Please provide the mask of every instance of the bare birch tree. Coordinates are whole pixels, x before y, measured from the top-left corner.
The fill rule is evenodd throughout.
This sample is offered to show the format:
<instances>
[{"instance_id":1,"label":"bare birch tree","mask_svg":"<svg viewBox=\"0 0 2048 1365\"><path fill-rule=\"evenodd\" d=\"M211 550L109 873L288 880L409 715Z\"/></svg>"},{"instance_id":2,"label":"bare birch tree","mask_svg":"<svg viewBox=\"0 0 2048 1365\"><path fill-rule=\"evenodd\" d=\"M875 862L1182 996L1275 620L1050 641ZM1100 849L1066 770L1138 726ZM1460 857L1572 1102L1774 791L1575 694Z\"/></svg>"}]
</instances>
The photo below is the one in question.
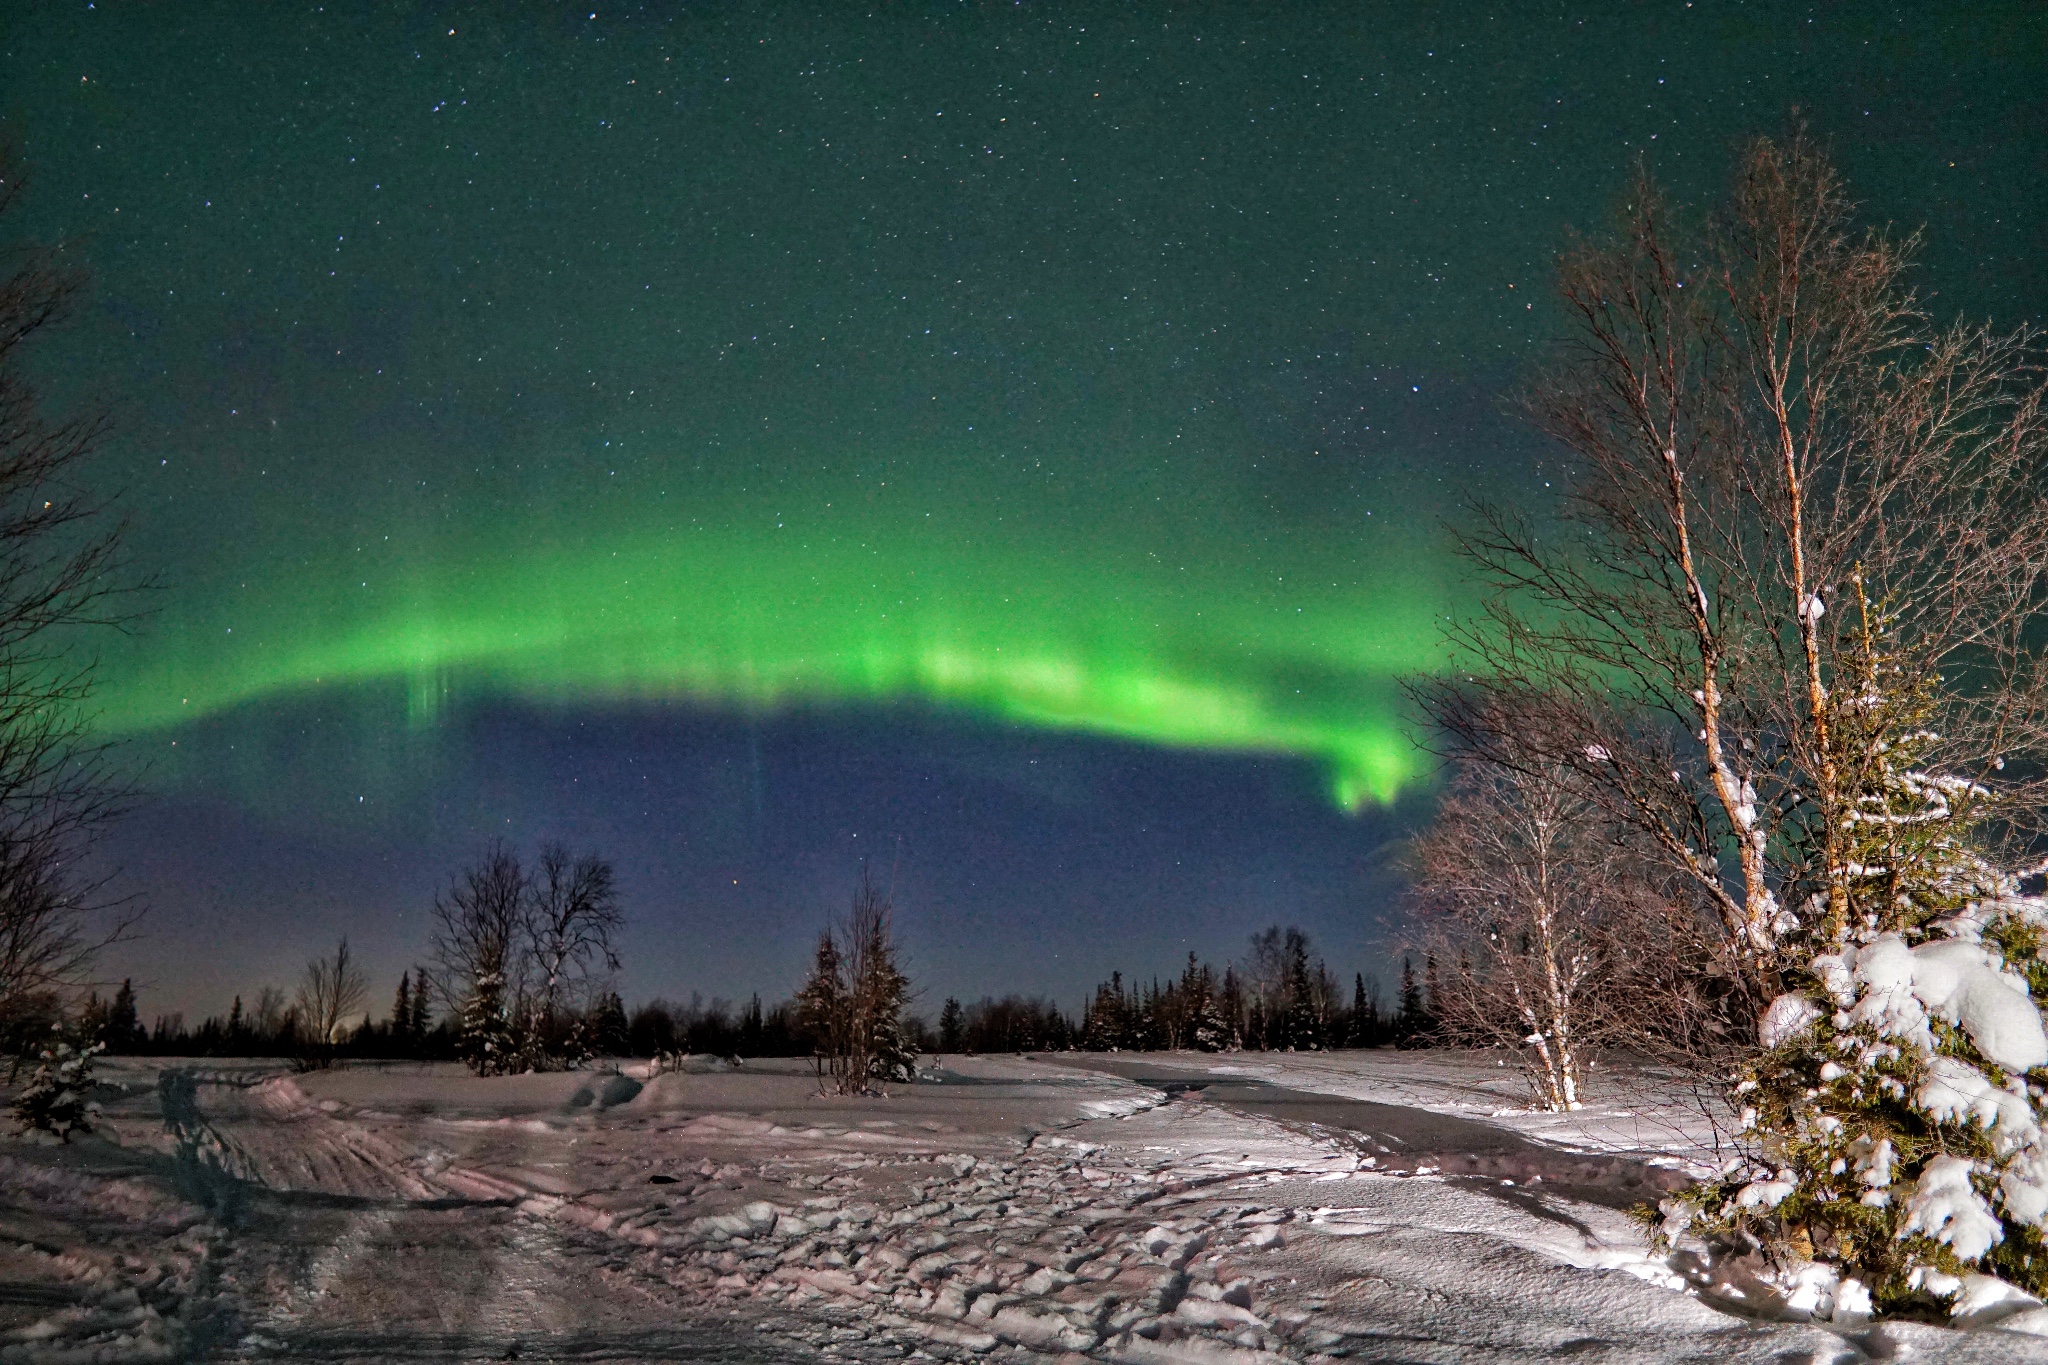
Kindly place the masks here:
<instances>
[{"instance_id":1,"label":"bare birch tree","mask_svg":"<svg viewBox=\"0 0 2048 1365\"><path fill-rule=\"evenodd\" d=\"M2048 695L2035 620L2048 568L2048 504L2040 375L2028 358L2033 332L1932 326L1905 275L1917 241L1853 229L1851 204L1825 154L1803 135L1751 144L1724 209L1702 232L1683 231L1646 177L1629 194L1618 242L1575 249L1560 267L1570 338L1563 360L1531 388L1527 409L1568 455L1555 524L1497 504L1482 507L1462 547L1494 594L1459 634L1466 674L1423 690L1458 750L1517 771L1569 770L1610 818L1647 842L1674 886L1719 928L1714 974L1727 1025L1742 1031L1781 986L1788 940L1837 940L1888 913L1875 897L1859 899L1846 852L1849 817L1887 770L1885 755L1908 721L1930 735L1924 765L1981 786L1980 833L2038 834ZM1502 718L1533 716L1540 745L1500 729ZM1881 688L1868 659L1885 659Z\"/></svg>"},{"instance_id":2,"label":"bare birch tree","mask_svg":"<svg viewBox=\"0 0 2048 1365\"><path fill-rule=\"evenodd\" d=\"M342 1041L348 1025L363 1008L367 997L367 982L352 955L347 938L343 935L333 953L314 958L305 967L297 993L298 1014L309 1041L317 1048L323 1060L333 1047Z\"/></svg>"},{"instance_id":3,"label":"bare birch tree","mask_svg":"<svg viewBox=\"0 0 2048 1365\"><path fill-rule=\"evenodd\" d=\"M545 845L530 871L504 843L495 840L477 862L461 870L434 903L429 977L446 1013L459 1021L460 1050L481 1072L558 1067L579 1059L585 1046L578 1015L597 981L620 966L614 939L623 922L611 865L595 853L576 857L558 842Z\"/></svg>"},{"instance_id":4,"label":"bare birch tree","mask_svg":"<svg viewBox=\"0 0 2048 1365\"><path fill-rule=\"evenodd\" d=\"M1454 1044L1519 1050L1537 1103L1557 1111L1580 1108L1586 1071L1603 1050L1614 1046L1658 1052L1684 1040L1661 989L1672 974L1656 965L1683 953L1683 935L1674 935L1666 906L1639 874L1640 849L1616 838L1606 815L1569 770L1535 761L1513 768L1467 760L1457 765L1434 824L1415 839L1410 857L1424 950L1447 965L1431 992L1430 1010L1440 1037Z\"/></svg>"},{"instance_id":5,"label":"bare birch tree","mask_svg":"<svg viewBox=\"0 0 2048 1365\"><path fill-rule=\"evenodd\" d=\"M436 895L432 911L433 928L430 939L431 978L447 1012L459 1015L482 981L495 977L503 999L520 999L520 944L526 900L526 878L516 855L500 841L493 841L481 859L458 872L448 889Z\"/></svg>"},{"instance_id":6,"label":"bare birch tree","mask_svg":"<svg viewBox=\"0 0 2048 1365\"><path fill-rule=\"evenodd\" d=\"M580 1004L594 972L615 972L620 965L613 939L623 923L612 867L595 853L574 857L559 842L545 845L526 884L523 932L524 947L531 960L531 986L526 1004L530 1034L552 1048L558 1041L564 1014Z\"/></svg>"},{"instance_id":7,"label":"bare birch tree","mask_svg":"<svg viewBox=\"0 0 2048 1365\"><path fill-rule=\"evenodd\" d=\"M88 729L86 709L95 681L95 658L83 648L88 629L127 626L134 585L122 582L121 529L83 488L88 466L107 429L99 411L52 420L22 366L28 345L64 319L84 280L62 262L61 250L14 247L0 254L0 1017L40 999L75 991L98 950L121 937L133 923L135 906L103 898L104 883L80 878L78 853L119 806L119 785ZM26 182L11 148L0 145L0 220L14 208Z\"/></svg>"}]
</instances>

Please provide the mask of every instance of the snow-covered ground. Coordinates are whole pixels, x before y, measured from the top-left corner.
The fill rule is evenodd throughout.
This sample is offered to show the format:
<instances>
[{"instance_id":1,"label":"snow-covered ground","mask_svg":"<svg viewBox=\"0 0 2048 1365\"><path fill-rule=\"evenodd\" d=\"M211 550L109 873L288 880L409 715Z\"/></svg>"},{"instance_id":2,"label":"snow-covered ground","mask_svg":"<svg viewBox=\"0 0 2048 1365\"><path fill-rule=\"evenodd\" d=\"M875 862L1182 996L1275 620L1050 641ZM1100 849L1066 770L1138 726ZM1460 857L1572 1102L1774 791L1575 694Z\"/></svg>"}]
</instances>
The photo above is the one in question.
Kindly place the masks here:
<instances>
[{"instance_id":1,"label":"snow-covered ground","mask_svg":"<svg viewBox=\"0 0 2048 1365\"><path fill-rule=\"evenodd\" d=\"M1529 1114L1519 1077L1479 1057L1378 1053L946 1059L930 1080L882 1099L826 1099L794 1062L641 1077L578 1073L479 1080L448 1066L361 1066L304 1076L261 1065L121 1062L105 1068L103 1135L63 1147L0 1141L0 1360L682 1360L736 1362L891 1359L1266 1362L1331 1359L1677 1361L2048 1360L2048 1340L2007 1330L1795 1321L1827 1307L1825 1294L1777 1291L1732 1267L1709 1273L1692 1252L1653 1257L1627 1211L1709 1158L1698 1113L1681 1093L1638 1080L1574 1116Z\"/></svg>"}]
</instances>

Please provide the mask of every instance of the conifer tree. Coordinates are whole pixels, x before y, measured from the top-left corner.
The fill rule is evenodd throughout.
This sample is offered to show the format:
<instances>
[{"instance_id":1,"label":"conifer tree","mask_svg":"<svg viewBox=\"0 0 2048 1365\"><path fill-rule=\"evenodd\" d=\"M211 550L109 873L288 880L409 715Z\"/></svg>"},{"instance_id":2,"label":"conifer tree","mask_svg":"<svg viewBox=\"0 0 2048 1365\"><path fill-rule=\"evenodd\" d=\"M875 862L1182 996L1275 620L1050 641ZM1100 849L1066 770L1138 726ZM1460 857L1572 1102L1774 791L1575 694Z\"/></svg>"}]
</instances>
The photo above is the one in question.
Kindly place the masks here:
<instances>
[{"instance_id":1,"label":"conifer tree","mask_svg":"<svg viewBox=\"0 0 2048 1365\"><path fill-rule=\"evenodd\" d=\"M464 1002L457 1033L457 1055L479 1076L504 1074L513 1068L517 1060L516 1039L508 1016L503 977L494 972L486 972L477 978L473 990Z\"/></svg>"},{"instance_id":2,"label":"conifer tree","mask_svg":"<svg viewBox=\"0 0 2048 1365\"><path fill-rule=\"evenodd\" d=\"M1412 960L1404 955L1402 967L1398 1013L1395 1026L1397 1040L1404 1046L1412 1044L1425 1029L1427 1014L1421 987L1414 971Z\"/></svg>"},{"instance_id":3,"label":"conifer tree","mask_svg":"<svg viewBox=\"0 0 2048 1365\"><path fill-rule=\"evenodd\" d=\"M1132 1043L1133 1050L1151 1051L1171 1047L1170 1034L1170 1018L1166 1001L1155 978L1140 998L1135 1014Z\"/></svg>"},{"instance_id":4,"label":"conifer tree","mask_svg":"<svg viewBox=\"0 0 2048 1365\"><path fill-rule=\"evenodd\" d=\"M593 1048L602 1055L617 1056L624 1054L629 1048L628 1021L621 997L616 991L608 991L601 995L593 1008L589 1031Z\"/></svg>"},{"instance_id":5,"label":"conifer tree","mask_svg":"<svg viewBox=\"0 0 2048 1365\"><path fill-rule=\"evenodd\" d=\"M428 975L424 968L414 968L413 975L415 983L407 1031L416 1044L423 1044L431 1031L432 1017Z\"/></svg>"},{"instance_id":6,"label":"conifer tree","mask_svg":"<svg viewBox=\"0 0 2048 1365\"><path fill-rule=\"evenodd\" d=\"M742 1016L739 1032L739 1046L743 1055L758 1055L764 1040L764 1014L760 996L758 992L752 995L747 1009Z\"/></svg>"},{"instance_id":7,"label":"conifer tree","mask_svg":"<svg viewBox=\"0 0 2048 1365\"><path fill-rule=\"evenodd\" d=\"M1084 1018L1084 1047L1096 1051L1117 1051L1129 1046L1128 1008L1120 971L1113 971L1110 981L1099 985Z\"/></svg>"},{"instance_id":8,"label":"conifer tree","mask_svg":"<svg viewBox=\"0 0 2048 1365\"><path fill-rule=\"evenodd\" d=\"M847 928L851 943L849 983L854 1016L853 1027L859 1043L854 1080L856 1090L865 1091L877 1083L914 1081L917 1054L904 1029L902 1012L908 1001L910 983L897 962L891 922L892 906L864 872Z\"/></svg>"},{"instance_id":9,"label":"conifer tree","mask_svg":"<svg viewBox=\"0 0 2048 1365\"><path fill-rule=\"evenodd\" d=\"M117 1053L131 1051L141 1046L147 1039L139 1020L135 994L130 980L124 979L109 1009L103 1037L109 1051Z\"/></svg>"},{"instance_id":10,"label":"conifer tree","mask_svg":"<svg viewBox=\"0 0 2048 1365\"><path fill-rule=\"evenodd\" d=\"M1694 1213L1706 1230L1795 1237L1855 1276L1883 1308L1954 1294L1928 1285L1985 1269L2036 1294L2048 1292L2048 1136L2037 1078L2048 1065L2048 1036L2039 1010L2048 990L2048 899L2027 896L1975 846L1990 790L1938 771L1934 687L1906 694L1883 648L1883 616L1864 600L1857 581L1854 607L1863 613L1861 649L1844 666L1836 729L1845 750L1866 752L1861 793L1845 817L1839 847L1844 870L1835 915L1817 916L1809 941L1817 951L1797 988L1774 999L1759 1028L1765 1053L1745 1069L1738 1089L1751 1158L1693 1194L1677 1226Z\"/></svg>"},{"instance_id":11,"label":"conifer tree","mask_svg":"<svg viewBox=\"0 0 2048 1365\"><path fill-rule=\"evenodd\" d=\"M828 927L820 934L811 975L796 999L798 1023L811 1040L821 1083L829 1078L840 1094L869 1094L879 1083L914 1080L917 1055L901 1017L909 995L909 982L897 963L889 902L864 869L851 911L839 933Z\"/></svg>"},{"instance_id":12,"label":"conifer tree","mask_svg":"<svg viewBox=\"0 0 2048 1365\"><path fill-rule=\"evenodd\" d=\"M810 975L795 999L799 1027L810 1043L821 1083L828 1075L835 1081L839 1080L840 1060L847 1046L847 991L840 952L831 930L827 928L819 934Z\"/></svg>"},{"instance_id":13,"label":"conifer tree","mask_svg":"<svg viewBox=\"0 0 2048 1365\"><path fill-rule=\"evenodd\" d=\"M38 1065L30 1080L13 1101L12 1112L21 1133L67 1142L74 1133L91 1131L99 1107L88 1099L94 1086L93 1061L106 1047L102 1041L75 1047L58 1028L40 1053Z\"/></svg>"},{"instance_id":14,"label":"conifer tree","mask_svg":"<svg viewBox=\"0 0 2048 1365\"><path fill-rule=\"evenodd\" d=\"M1354 994L1350 1020L1349 1045L1355 1047L1372 1046L1378 1042L1378 1012L1374 1000L1368 995L1361 971L1354 976Z\"/></svg>"},{"instance_id":15,"label":"conifer tree","mask_svg":"<svg viewBox=\"0 0 2048 1365\"><path fill-rule=\"evenodd\" d=\"M1194 1000L1190 1008L1189 1045L1198 1051L1215 1052L1226 1050L1232 1045L1232 1031L1221 1007L1213 971L1207 964L1203 964L1188 986Z\"/></svg>"},{"instance_id":16,"label":"conifer tree","mask_svg":"<svg viewBox=\"0 0 2048 1365\"><path fill-rule=\"evenodd\" d=\"M412 1008L411 1001L412 990L410 972L402 972L392 1012L390 1027L391 1041L395 1049L409 1051L412 1042L411 1033Z\"/></svg>"},{"instance_id":17,"label":"conifer tree","mask_svg":"<svg viewBox=\"0 0 2048 1365\"><path fill-rule=\"evenodd\" d=\"M1220 1050L1235 1051L1245 1046L1246 1029L1246 1009L1242 982L1235 967L1227 966L1218 998L1218 1010L1227 1032L1227 1040Z\"/></svg>"},{"instance_id":18,"label":"conifer tree","mask_svg":"<svg viewBox=\"0 0 2048 1365\"><path fill-rule=\"evenodd\" d=\"M939 1021L939 1050L946 1053L958 1053L961 1049L964 1015L958 998L948 997L942 1008Z\"/></svg>"},{"instance_id":19,"label":"conifer tree","mask_svg":"<svg viewBox=\"0 0 2048 1365\"><path fill-rule=\"evenodd\" d=\"M1320 1024L1310 977L1306 937L1290 929L1285 950L1286 958L1284 1044L1289 1050L1312 1050L1320 1048L1322 1042Z\"/></svg>"}]
</instances>

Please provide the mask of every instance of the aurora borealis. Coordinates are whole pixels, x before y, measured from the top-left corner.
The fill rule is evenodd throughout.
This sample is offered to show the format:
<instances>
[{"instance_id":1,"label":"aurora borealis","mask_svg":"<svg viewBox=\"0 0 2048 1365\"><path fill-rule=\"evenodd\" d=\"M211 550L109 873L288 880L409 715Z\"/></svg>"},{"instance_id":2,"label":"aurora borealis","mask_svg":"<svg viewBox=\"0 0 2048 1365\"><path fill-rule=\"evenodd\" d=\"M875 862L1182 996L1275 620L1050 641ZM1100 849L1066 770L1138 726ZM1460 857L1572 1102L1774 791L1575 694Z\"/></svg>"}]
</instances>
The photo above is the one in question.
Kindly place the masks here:
<instances>
[{"instance_id":1,"label":"aurora borealis","mask_svg":"<svg viewBox=\"0 0 2048 1365\"><path fill-rule=\"evenodd\" d=\"M357 552L313 579L327 591L236 604L238 626L196 631L145 661L109 699L114 724L149 731L292 690L403 680L410 724L432 725L442 708L481 688L563 703L673 696L765 713L795 704L927 699L1031 725L1204 749L1292 754L1320 760L1342 805L1391 800L1419 766L1399 726L1391 679L1431 664L1440 586L1395 555L1236 556L1221 566L1166 539L1121 550L1082 527L1041 543L1046 525L1028 510L1008 537L993 507L956 508L942 492L854 494L855 508L842 515L816 493L785 493L787 513L691 496L684 479L685 520L658 497L643 511L606 498L599 512L556 527L545 513L494 522L488 536L443 531L423 547ZM1355 599L1364 590L1383 599L1362 613Z\"/></svg>"},{"instance_id":2,"label":"aurora borealis","mask_svg":"<svg viewBox=\"0 0 2048 1365\"><path fill-rule=\"evenodd\" d=\"M639 6L542 14L440 3L372 8L58 5L0 17L0 107L37 184L16 232L70 240L95 282L84 316L45 356L53 399L116 405L105 474L132 520L131 552L163 585L150 623L105 652L102 724L134 753L151 797L114 841L116 858L158 905L159 951L190 958L220 926L276 915L280 973L341 919L396 970L432 886L486 835L566 832L614 851L646 936L634 990L782 991L788 945L738 942L729 926L755 919L805 935L867 844L911 845L927 969L940 990L1064 989L1106 969L1105 928L1149 971L1192 942L1221 956L1267 919L1303 921L1355 966L1383 931L1389 883L1375 854L1427 790L1397 680L1440 663L1438 623L1460 598L1439 522L1466 492L1537 493L1543 452L1503 414L1502 396L1550 335L1546 266L1572 224L1594 225L1640 154L1683 196L1709 190L1736 139L1804 110L1881 217L1931 224L1928 278L1948 306L2014 320L2040 311L2043 23L2027 5L1807 8L1679 3L1588 7L1236 6ZM1028 946L1046 948L1014 982L979 979Z\"/></svg>"}]
</instances>

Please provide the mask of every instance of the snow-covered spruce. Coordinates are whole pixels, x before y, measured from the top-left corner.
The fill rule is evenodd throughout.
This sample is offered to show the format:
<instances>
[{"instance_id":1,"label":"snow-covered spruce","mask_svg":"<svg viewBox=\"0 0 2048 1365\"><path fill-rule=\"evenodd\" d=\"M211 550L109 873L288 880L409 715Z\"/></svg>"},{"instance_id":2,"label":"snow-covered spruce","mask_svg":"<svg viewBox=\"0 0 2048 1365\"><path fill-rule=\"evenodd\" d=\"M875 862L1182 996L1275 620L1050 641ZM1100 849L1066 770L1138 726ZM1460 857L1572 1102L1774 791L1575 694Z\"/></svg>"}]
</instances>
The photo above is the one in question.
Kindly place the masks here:
<instances>
[{"instance_id":1,"label":"snow-covered spruce","mask_svg":"<svg viewBox=\"0 0 2048 1365\"><path fill-rule=\"evenodd\" d=\"M1976 896L1920 933L1889 931L1812 958L1802 974L1806 987L1776 998L1760 1023L1762 1054L1735 1089L1750 1158L1731 1164L1722 1181L1697 1191L1692 1202L1703 1231L1745 1234L1838 1267L1868 1288L1881 1311L1948 1306L1968 1274L1992 1274L2037 1294L2048 1292L2048 1069L2048 1039L2039 1005L2048 995L2048 900L2024 896L1978 869Z\"/></svg>"},{"instance_id":2,"label":"snow-covered spruce","mask_svg":"<svg viewBox=\"0 0 2048 1365\"><path fill-rule=\"evenodd\" d=\"M103 1042L76 1047L59 1035L40 1051L38 1064L27 1086L17 1095L11 1110L22 1134L68 1142L74 1132L90 1132L99 1107L88 1099L95 1083L93 1075L93 1061L104 1049Z\"/></svg>"},{"instance_id":3,"label":"snow-covered spruce","mask_svg":"<svg viewBox=\"0 0 2048 1365\"><path fill-rule=\"evenodd\" d=\"M519 1046L507 1014L503 976L496 972L484 972L477 978L471 992L464 1001L458 1026L457 1053L478 1076L499 1075L523 1069L518 1063Z\"/></svg>"}]
</instances>

